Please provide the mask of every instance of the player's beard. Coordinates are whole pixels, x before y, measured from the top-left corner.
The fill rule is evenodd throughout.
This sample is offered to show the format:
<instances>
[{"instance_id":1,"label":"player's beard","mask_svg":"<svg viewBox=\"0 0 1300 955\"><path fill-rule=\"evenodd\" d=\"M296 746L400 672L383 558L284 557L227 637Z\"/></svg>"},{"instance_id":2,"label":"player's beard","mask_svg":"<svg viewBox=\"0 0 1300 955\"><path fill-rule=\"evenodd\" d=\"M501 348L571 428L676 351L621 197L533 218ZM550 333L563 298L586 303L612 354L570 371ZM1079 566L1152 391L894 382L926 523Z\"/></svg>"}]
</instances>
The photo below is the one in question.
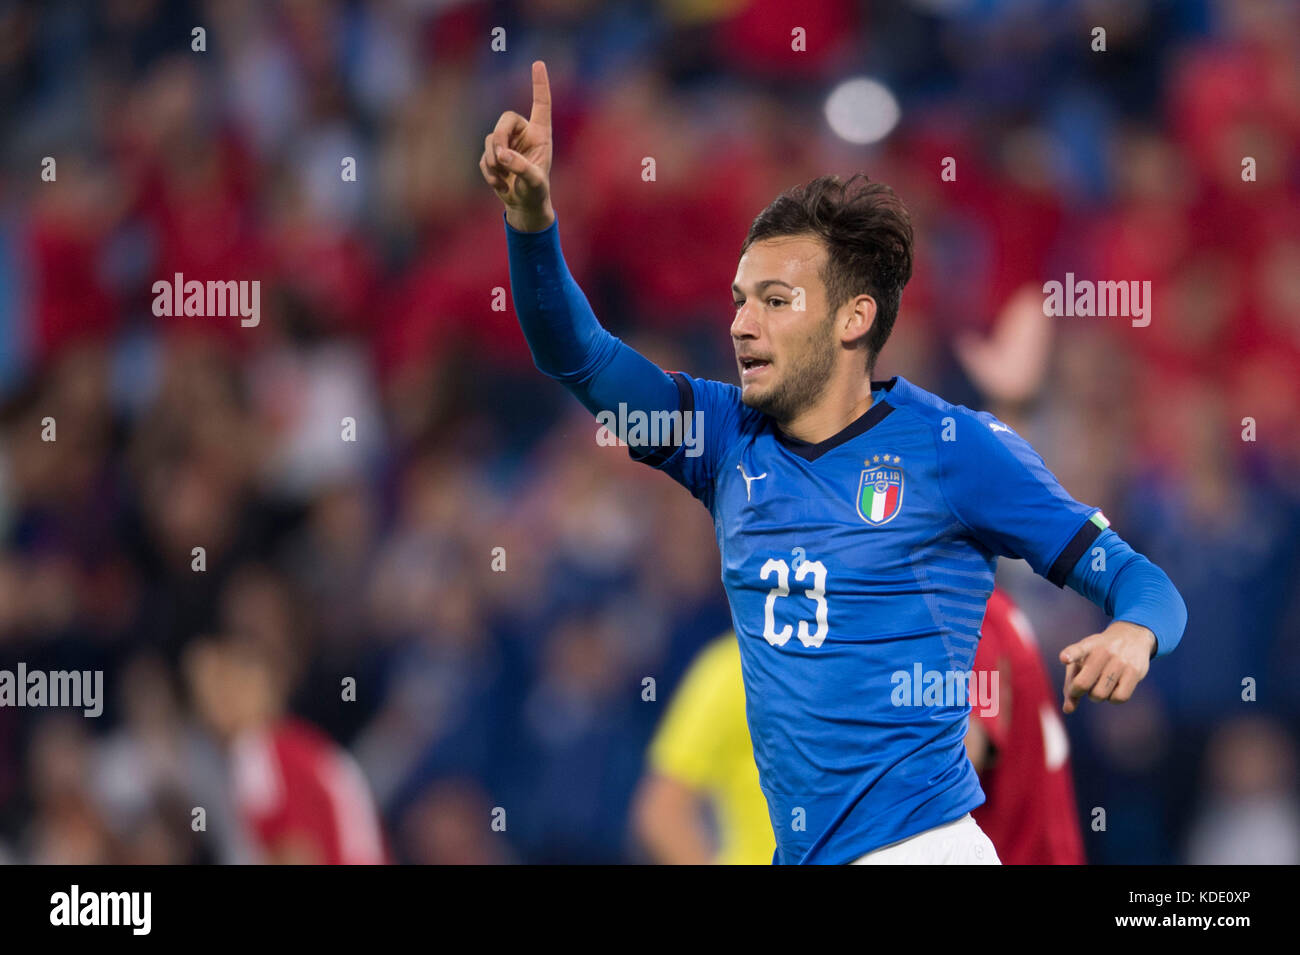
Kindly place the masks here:
<instances>
[{"instance_id":1,"label":"player's beard","mask_svg":"<svg viewBox=\"0 0 1300 955\"><path fill-rule=\"evenodd\" d=\"M780 379L767 393L755 395L752 388L741 392L743 403L774 418L779 423L789 422L817 401L825 391L835 362L836 345L831 332L835 316L833 312L812 334L798 354L787 359Z\"/></svg>"}]
</instances>

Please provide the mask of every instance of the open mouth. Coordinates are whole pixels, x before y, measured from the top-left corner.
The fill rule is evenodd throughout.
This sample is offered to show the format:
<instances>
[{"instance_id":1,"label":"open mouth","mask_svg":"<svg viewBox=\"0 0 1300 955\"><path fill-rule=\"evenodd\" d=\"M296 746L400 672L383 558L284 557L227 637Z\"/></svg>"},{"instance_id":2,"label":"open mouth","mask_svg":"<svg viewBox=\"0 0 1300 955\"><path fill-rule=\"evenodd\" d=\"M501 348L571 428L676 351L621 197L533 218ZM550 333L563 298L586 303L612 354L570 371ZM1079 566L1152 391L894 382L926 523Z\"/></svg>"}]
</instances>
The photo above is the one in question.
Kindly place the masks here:
<instances>
[{"instance_id":1,"label":"open mouth","mask_svg":"<svg viewBox=\"0 0 1300 955\"><path fill-rule=\"evenodd\" d=\"M768 367L771 363L766 360L754 358L740 358L742 378L747 378L755 374Z\"/></svg>"}]
</instances>

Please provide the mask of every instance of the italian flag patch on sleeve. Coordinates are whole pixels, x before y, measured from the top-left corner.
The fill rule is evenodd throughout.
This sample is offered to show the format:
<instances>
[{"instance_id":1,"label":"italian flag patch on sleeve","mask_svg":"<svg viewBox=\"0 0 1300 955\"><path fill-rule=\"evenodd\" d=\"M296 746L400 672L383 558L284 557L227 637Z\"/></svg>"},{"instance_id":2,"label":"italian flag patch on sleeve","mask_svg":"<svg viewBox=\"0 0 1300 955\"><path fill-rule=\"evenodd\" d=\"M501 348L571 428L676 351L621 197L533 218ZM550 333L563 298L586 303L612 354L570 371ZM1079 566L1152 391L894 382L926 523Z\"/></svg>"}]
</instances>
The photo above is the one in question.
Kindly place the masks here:
<instances>
[{"instance_id":1,"label":"italian flag patch on sleeve","mask_svg":"<svg viewBox=\"0 0 1300 955\"><path fill-rule=\"evenodd\" d=\"M1109 520L1105 517L1104 513L1099 510L1091 516L1090 521L1099 528L1103 530L1108 528L1110 524Z\"/></svg>"}]
</instances>

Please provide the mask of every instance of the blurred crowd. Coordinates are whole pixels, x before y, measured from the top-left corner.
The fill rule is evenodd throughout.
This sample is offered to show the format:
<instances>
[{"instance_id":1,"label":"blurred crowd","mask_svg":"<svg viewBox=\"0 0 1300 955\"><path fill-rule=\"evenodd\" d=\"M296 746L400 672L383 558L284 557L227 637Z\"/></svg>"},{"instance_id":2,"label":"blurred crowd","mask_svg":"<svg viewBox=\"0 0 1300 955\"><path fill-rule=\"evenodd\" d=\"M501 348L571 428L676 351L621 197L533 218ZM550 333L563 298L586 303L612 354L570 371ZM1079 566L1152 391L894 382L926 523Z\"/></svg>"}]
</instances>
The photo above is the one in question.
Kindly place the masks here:
<instances>
[{"instance_id":1,"label":"blurred crowd","mask_svg":"<svg viewBox=\"0 0 1300 955\"><path fill-rule=\"evenodd\" d=\"M696 650L730 625L709 516L683 489L596 439L596 422L533 366L511 309L502 210L474 164L501 110L527 111L530 61L547 60L555 99L555 200L566 259L605 325L666 367L731 381L730 282L748 221L782 189L825 172L863 171L894 186L915 216L918 268L877 371L1003 415L1025 433L1076 498L1103 508L1117 530L1170 574L1189 606L1185 637L1124 707L1088 706L1067 721L1091 862L1300 861L1300 694L1300 290L1300 8L1286 0L895 0L662 0L85 2L0 2L0 668L103 669L105 715L0 708L0 860L42 862L221 862L263 859L234 807L225 722L294 720L350 755L367 780L392 860L408 862L625 862L643 858L628 832L628 806L657 717ZM1056 317L1032 394L1012 380L1027 356L999 338L1008 301L1064 275L1153 282L1153 321ZM1054 680L1056 651L1102 625L1092 606L1004 560L1000 580L1033 620ZM261 281L261 320L155 317L150 286L173 277ZM821 113L829 89L854 74L885 82L902 107L898 128L871 147L838 140ZM272 669L260 707L234 715L239 693L206 692L195 644L239 639L260 647L244 664ZM791 26L807 29L807 52L790 51ZM1092 50L1094 26L1106 27L1106 52Z\"/></svg>"}]
</instances>

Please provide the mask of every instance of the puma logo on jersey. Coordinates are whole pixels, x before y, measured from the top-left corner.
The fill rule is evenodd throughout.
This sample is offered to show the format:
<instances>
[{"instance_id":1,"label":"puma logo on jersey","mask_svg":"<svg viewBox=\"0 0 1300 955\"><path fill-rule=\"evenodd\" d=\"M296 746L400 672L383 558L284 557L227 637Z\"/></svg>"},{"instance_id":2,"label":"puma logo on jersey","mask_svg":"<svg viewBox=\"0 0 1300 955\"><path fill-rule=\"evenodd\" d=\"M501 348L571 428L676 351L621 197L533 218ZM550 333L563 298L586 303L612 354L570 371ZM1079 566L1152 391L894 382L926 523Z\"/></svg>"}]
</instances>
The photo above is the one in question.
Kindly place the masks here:
<instances>
[{"instance_id":1,"label":"puma logo on jersey","mask_svg":"<svg viewBox=\"0 0 1300 955\"><path fill-rule=\"evenodd\" d=\"M1009 426L996 422L992 422L989 426L992 431L997 432L1006 432L1010 433L1012 430Z\"/></svg>"},{"instance_id":2,"label":"puma logo on jersey","mask_svg":"<svg viewBox=\"0 0 1300 955\"><path fill-rule=\"evenodd\" d=\"M738 464L737 468L746 482L747 501L751 499L751 490L752 482L763 479L767 477L767 473L752 477L746 475L742 465Z\"/></svg>"}]
</instances>

